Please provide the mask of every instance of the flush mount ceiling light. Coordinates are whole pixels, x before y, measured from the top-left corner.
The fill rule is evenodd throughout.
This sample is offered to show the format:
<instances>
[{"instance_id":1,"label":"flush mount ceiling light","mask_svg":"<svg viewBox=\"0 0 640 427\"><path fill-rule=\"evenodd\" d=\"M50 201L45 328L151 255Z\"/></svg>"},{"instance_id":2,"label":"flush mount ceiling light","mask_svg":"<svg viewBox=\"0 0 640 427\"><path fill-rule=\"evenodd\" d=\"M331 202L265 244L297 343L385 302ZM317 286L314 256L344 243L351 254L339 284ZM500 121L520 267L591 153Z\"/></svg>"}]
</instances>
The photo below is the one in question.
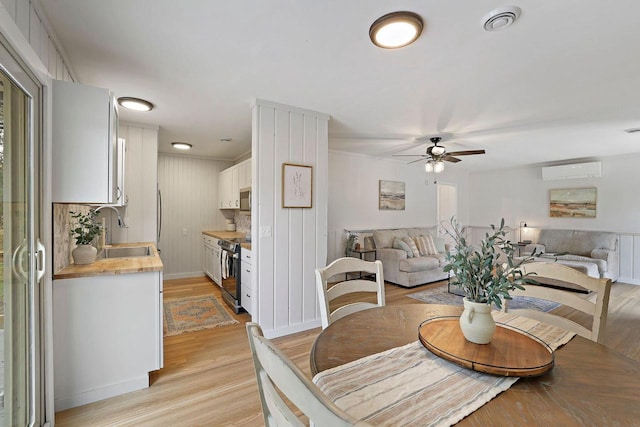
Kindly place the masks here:
<instances>
[{"instance_id":1,"label":"flush mount ceiling light","mask_svg":"<svg viewBox=\"0 0 640 427\"><path fill-rule=\"evenodd\" d=\"M187 143L183 142L173 142L170 144L174 147L172 148L183 150L188 150L192 148L192 144Z\"/></svg>"},{"instance_id":2,"label":"flush mount ceiling light","mask_svg":"<svg viewBox=\"0 0 640 427\"><path fill-rule=\"evenodd\" d=\"M153 104L150 102L139 98L129 97L120 97L117 101L119 105L125 108L137 111L142 111L144 112L153 110Z\"/></svg>"},{"instance_id":3,"label":"flush mount ceiling light","mask_svg":"<svg viewBox=\"0 0 640 427\"><path fill-rule=\"evenodd\" d=\"M499 8L492 11L484 17L483 22L484 29L487 31L496 31L504 29L513 24L517 20L521 13L521 9L516 6L508 6Z\"/></svg>"},{"instance_id":4,"label":"flush mount ceiling light","mask_svg":"<svg viewBox=\"0 0 640 427\"><path fill-rule=\"evenodd\" d=\"M371 41L378 47L389 49L401 48L414 42L420 35L423 29L423 22L421 17L415 13L406 11L399 11L387 14L377 19L371 26L369 32Z\"/></svg>"}]
</instances>

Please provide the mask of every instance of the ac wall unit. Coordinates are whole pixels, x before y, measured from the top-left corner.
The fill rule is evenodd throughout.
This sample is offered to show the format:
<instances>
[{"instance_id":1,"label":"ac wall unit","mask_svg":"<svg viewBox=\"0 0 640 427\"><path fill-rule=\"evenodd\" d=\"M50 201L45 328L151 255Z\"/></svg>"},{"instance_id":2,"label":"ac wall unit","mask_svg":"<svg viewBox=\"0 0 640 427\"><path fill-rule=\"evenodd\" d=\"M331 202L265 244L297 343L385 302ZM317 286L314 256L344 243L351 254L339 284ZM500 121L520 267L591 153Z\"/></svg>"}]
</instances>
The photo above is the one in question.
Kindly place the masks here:
<instances>
[{"instance_id":1,"label":"ac wall unit","mask_svg":"<svg viewBox=\"0 0 640 427\"><path fill-rule=\"evenodd\" d=\"M587 162L589 163L584 163L565 165L545 167L542 168L542 176L544 181L551 180L573 179L580 178L594 178L602 176L602 167L601 162Z\"/></svg>"}]
</instances>

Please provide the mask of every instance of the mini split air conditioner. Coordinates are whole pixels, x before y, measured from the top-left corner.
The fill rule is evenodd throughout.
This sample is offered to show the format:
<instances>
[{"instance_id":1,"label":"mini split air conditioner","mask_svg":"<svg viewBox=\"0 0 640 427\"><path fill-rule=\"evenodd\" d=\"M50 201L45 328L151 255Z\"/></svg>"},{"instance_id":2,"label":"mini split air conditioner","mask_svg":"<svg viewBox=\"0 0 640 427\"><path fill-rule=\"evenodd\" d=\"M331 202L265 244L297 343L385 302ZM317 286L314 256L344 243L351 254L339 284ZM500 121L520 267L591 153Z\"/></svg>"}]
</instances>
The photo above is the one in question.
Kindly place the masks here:
<instances>
[{"instance_id":1,"label":"mini split air conditioner","mask_svg":"<svg viewBox=\"0 0 640 427\"><path fill-rule=\"evenodd\" d=\"M566 165L543 167L542 170L542 176L544 181L551 180L571 179L582 178L594 178L602 176L602 169L601 162L590 162L586 163L572 164Z\"/></svg>"}]
</instances>

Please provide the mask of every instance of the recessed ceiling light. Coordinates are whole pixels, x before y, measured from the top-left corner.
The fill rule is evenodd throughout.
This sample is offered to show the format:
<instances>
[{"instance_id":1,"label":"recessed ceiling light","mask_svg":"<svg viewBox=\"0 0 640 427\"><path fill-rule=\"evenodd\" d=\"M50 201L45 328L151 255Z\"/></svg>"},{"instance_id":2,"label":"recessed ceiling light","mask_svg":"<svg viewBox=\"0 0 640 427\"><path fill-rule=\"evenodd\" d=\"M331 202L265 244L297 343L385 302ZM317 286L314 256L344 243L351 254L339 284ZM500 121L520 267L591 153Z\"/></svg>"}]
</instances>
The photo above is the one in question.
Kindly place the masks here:
<instances>
[{"instance_id":1,"label":"recessed ceiling light","mask_svg":"<svg viewBox=\"0 0 640 427\"><path fill-rule=\"evenodd\" d=\"M137 111L151 111L153 108L153 104L150 102L139 98L129 97L122 97L118 98L118 104L125 108Z\"/></svg>"},{"instance_id":2,"label":"recessed ceiling light","mask_svg":"<svg viewBox=\"0 0 640 427\"><path fill-rule=\"evenodd\" d=\"M183 142L173 142L170 144L174 147L172 148L183 150L188 150L192 148L192 144L187 143Z\"/></svg>"},{"instance_id":3,"label":"recessed ceiling light","mask_svg":"<svg viewBox=\"0 0 640 427\"><path fill-rule=\"evenodd\" d=\"M387 14L377 19L370 27L369 34L372 42L378 47L390 49L400 48L408 45L414 42L420 35L423 29L423 22L421 17L415 13L406 11L400 11Z\"/></svg>"},{"instance_id":4,"label":"recessed ceiling light","mask_svg":"<svg viewBox=\"0 0 640 427\"><path fill-rule=\"evenodd\" d=\"M521 9L516 6L509 6L505 7L499 8L492 11L483 18L483 26L486 31L496 31L504 29L513 24L519 17L521 13Z\"/></svg>"}]
</instances>

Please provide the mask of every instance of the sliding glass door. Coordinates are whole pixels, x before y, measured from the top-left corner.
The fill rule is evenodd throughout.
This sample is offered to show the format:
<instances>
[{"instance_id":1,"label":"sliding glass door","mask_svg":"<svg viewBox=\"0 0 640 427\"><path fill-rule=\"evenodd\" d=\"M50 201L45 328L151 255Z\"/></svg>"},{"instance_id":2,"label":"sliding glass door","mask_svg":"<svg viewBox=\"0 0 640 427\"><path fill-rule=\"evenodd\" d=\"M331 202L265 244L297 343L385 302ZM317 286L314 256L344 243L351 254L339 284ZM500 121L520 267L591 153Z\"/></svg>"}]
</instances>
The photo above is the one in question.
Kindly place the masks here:
<instances>
[{"instance_id":1,"label":"sliding glass door","mask_svg":"<svg viewBox=\"0 0 640 427\"><path fill-rule=\"evenodd\" d=\"M42 400L40 344L40 311L41 289L39 285L44 268L44 252L38 244L39 210L38 155L41 109L40 88L5 46L4 40L0 40L0 189L2 201L0 208L0 297L0 402L1 425L41 425L40 419Z\"/></svg>"}]
</instances>

